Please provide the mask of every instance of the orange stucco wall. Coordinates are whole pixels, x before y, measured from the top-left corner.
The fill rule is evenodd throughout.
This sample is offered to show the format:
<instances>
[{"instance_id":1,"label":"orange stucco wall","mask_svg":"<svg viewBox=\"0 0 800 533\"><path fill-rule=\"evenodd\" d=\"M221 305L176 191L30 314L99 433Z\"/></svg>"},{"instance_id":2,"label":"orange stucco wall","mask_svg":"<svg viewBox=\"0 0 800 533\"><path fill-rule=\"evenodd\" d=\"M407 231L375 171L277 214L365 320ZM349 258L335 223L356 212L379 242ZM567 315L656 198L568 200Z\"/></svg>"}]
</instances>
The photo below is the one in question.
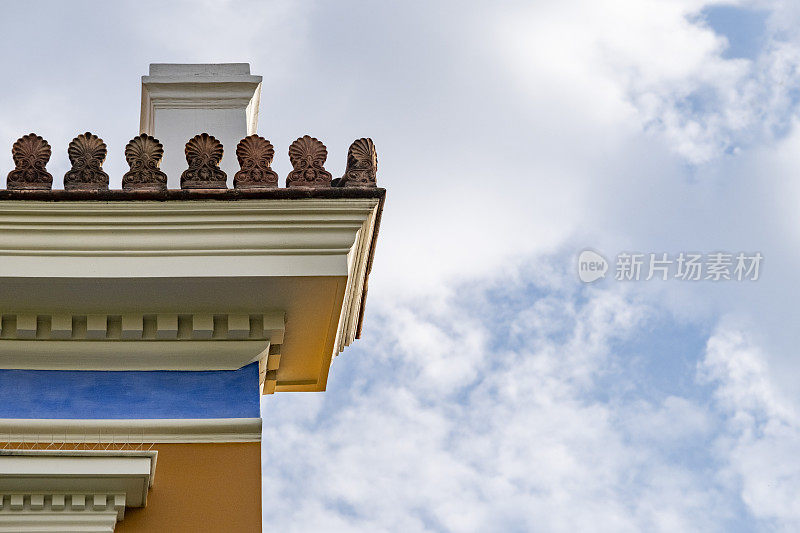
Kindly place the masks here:
<instances>
[{"instance_id":1,"label":"orange stucco wall","mask_svg":"<svg viewBox=\"0 0 800 533\"><path fill-rule=\"evenodd\" d=\"M139 509L127 508L123 521L117 524L115 533L147 532L163 532L248 533L261 531L261 487L260 442L248 443L212 444L157 444L153 447L158 453L154 485L149 493L146 507Z\"/></svg>"}]
</instances>

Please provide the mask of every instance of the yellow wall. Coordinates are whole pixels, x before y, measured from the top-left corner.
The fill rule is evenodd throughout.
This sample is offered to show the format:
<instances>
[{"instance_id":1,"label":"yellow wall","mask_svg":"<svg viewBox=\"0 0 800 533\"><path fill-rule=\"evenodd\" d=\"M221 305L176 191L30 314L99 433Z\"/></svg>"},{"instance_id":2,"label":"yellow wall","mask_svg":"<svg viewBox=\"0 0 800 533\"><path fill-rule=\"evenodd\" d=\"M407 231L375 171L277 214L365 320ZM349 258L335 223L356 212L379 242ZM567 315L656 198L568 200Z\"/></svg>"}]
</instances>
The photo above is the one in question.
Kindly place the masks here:
<instances>
[{"instance_id":1,"label":"yellow wall","mask_svg":"<svg viewBox=\"0 0 800 533\"><path fill-rule=\"evenodd\" d=\"M147 532L166 533L196 532L213 533L248 533L261 531L261 477L260 442L248 443L212 444L157 444L153 447L158 453L154 485L149 493L146 507L138 509L128 508L123 521L117 524L115 533Z\"/></svg>"}]
</instances>

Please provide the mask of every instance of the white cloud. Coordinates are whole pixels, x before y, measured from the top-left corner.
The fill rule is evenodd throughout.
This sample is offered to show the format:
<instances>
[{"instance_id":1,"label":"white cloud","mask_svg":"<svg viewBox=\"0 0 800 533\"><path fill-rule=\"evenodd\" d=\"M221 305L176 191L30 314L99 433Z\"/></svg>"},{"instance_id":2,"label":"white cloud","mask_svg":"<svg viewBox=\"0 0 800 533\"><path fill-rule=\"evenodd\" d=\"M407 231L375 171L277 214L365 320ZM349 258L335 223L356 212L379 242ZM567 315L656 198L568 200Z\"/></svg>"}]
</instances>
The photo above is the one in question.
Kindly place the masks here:
<instances>
[{"instance_id":1,"label":"white cloud","mask_svg":"<svg viewBox=\"0 0 800 533\"><path fill-rule=\"evenodd\" d=\"M796 459L797 451L800 447L800 420L795 409L774 387L765 368L765 358L759 347L750 342L740 330L724 325L708 341L707 353L700 367L701 373L705 380L715 385L714 395L719 406L728 416L728 432L718 437L717 449L726 462L731 483L740 486L742 498L754 516L767 520L778 530L795 531L800 525L800 467Z\"/></svg>"},{"instance_id":2,"label":"white cloud","mask_svg":"<svg viewBox=\"0 0 800 533\"><path fill-rule=\"evenodd\" d=\"M654 310L617 291L590 291L584 295L549 287L543 296L535 296L545 285L515 284L503 286L507 297L486 299L484 290L469 290L437 311L413 308L385 310L363 340L370 348L360 353L346 353L335 362L331 389L325 395L325 407L295 422L298 408L289 406L298 397L267 397L263 403L266 428L264 435L265 511L270 527L302 532L324 523L327 530L354 531L634 531L721 531L735 513L736 495L702 472L694 470L676 450L701 447L714 427L702 403L672 395L656 400L627 401L625 387L602 390L607 377L628 360L619 350L647 325ZM440 374L448 368L454 377Z\"/></svg>"}]
</instances>

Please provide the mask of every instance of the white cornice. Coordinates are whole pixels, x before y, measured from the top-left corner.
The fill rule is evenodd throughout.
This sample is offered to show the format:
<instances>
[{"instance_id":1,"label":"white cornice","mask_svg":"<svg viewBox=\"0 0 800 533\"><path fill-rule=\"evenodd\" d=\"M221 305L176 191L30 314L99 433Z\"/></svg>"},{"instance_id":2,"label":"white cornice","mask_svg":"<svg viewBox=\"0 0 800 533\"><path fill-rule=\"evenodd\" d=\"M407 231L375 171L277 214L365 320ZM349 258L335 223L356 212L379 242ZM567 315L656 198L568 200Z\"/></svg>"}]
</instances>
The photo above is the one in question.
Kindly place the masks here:
<instances>
[{"instance_id":1,"label":"white cornice","mask_svg":"<svg viewBox=\"0 0 800 533\"><path fill-rule=\"evenodd\" d=\"M365 220L374 212L378 199L321 199L166 202L151 201L77 202L0 201L0 277L70 277L81 278L283 276L331 276L347 274L347 257Z\"/></svg>"},{"instance_id":2,"label":"white cornice","mask_svg":"<svg viewBox=\"0 0 800 533\"><path fill-rule=\"evenodd\" d=\"M49 444L47 443L80 443L84 444L106 443L129 444L166 443L200 443L261 442L262 418L232 418L227 419L14 419L0 419L0 441L7 442Z\"/></svg>"},{"instance_id":3,"label":"white cornice","mask_svg":"<svg viewBox=\"0 0 800 533\"><path fill-rule=\"evenodd\" d=\"M270 346L283 343L284 329L283 313L241 314L143 313L72 315L40 313L35 315L2 313L2 335L0 342L0 369L70 370L235 370L254 362L267 359Z\"/></svg>"},{"instance_id":4,"label":"white cornice","mask_svg":"<svg viewBox=\"0 0 800 533\"><path fill-rule=\"evenodd\" d=\"M0 450L0 533L21 532L112 532L117 521L123 520L125 507L145 507L147 500L147 494L154 481L157 457L157 451L107 450Z\"/></svg>"},{"instance_id":5,"label":"white cornice","mask_svg":"<svg viewBox=\"0 0 800 533\"><path fill-rule=\"evenodd\" d=\"M45 493L15 492L11 494L0 494L0 533L111 533L115 530L116 522L123 520L126 501L126 494L86 493Z\"/></svg>"}]
</instances>

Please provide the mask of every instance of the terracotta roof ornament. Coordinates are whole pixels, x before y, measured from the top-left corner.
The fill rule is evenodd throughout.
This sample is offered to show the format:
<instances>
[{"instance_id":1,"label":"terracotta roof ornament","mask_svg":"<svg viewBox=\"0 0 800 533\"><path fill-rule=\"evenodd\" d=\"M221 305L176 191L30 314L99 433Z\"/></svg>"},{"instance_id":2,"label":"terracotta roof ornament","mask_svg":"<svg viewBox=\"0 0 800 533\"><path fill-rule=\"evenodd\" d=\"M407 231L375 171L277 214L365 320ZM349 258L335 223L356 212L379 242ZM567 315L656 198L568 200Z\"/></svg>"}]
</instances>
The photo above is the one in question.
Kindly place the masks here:
<instances>
[{"instance_id":1,"label":"terracotta roof ornament","mask_svg":"<svg viewBox=\"0 0 800 533\"><path fill-rule=\"evenodd\" d=\"M223 155L223 144L208 133L202 133L192 138L186 144L185 150L186 160L190 167L181 174L181 189L226 189L227 174L218 167Z\"/></svg>"},{"instance_id":2,"label":"terracotta roof ornament","mask_svg":"<svg viewBox=\"0 0 800 533\"><path fill-rule=\"evenodd\" d=\"M324 144L317 139L306 135L293 142L289 149L289 157L294 170L289 173L286 182L287 187L327 187L331 186L332 174L324 169L324 164L327 158L327 150Z\"/></svg>"},{"instance_id":3,"label":"terracotta roof ornament","mask_svg":"<svg viewBox=\"0 0 800 533\"><path fill-rule=\"evenodd\" d=\"M353 142L348 150L346 171L342 177L335 181L334 186L347 187L377 187L376 179L377 169L377 153L372 139L368 138L362 138Z\"/></svg>"},{"instance_id":4,"label":"terracotta roof ornament","mask_svg":"<svg viewBox=\"0 0 800 533\"><path fill-rule=\"evenodd\" d=\"M278 186L278 174L271 169L271 165L274 155L274 147L268 140L257 135L250 135L241 140L236 149L236 154L241 168L234 176L234 188L241 189L273 188Z\"/></svg>"},{"instance_id":5,"label":"terracotta roof ornament","mask_svg":"<svg viewBox=\"0 0 800 533\"><path fill-rule=\"evenodd\" d=\"M125 157L131 169L122 176L122 190L136 190L155 191L167 189L167 175L159 167L164 153L163 146L158 140L151 136L144 133L130 140L125 149Z\"/></svg>"},{"instance_id":6,"label":"terracotta roof ornament","mask_svg":"<svg viewBox=\"0 0 800 533\"><path fill-rule=\"evenodd\" d=\"M102 170L102 165L107 155L107 147L103 140L89 131L73 139L68 146L68 157L73 167L64 175L64 189L69 190L108 190L109 184L109 175Z\"/></svg>"},{"instance_id":7,"label":"terracotta roof ornament","mask_svg":"<svg viewBox=\"0 0 800 533\"><path fill-rule=\"evenodd\" d=\"M47 172L46 165L51 156L51 148L47 141L34 133L19 138L12 147L12 157L16 167L8 174L7 183L7 189L46 190L51 190L53 179L51 174Z\"/></svg>"}]
</instances>

